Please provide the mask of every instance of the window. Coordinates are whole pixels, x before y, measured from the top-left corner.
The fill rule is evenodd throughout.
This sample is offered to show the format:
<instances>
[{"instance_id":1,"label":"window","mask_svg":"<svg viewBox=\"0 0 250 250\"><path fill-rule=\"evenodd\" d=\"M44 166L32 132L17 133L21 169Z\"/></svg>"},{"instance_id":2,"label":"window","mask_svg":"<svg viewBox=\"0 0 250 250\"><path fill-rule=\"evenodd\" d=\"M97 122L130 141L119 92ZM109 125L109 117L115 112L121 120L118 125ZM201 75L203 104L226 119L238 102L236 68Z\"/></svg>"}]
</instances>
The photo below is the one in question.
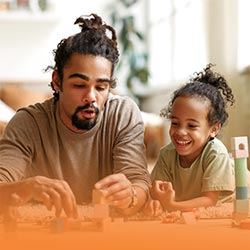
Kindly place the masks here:
<instances>
[{"instance_id":1,"label":"window","mask_svg":"<svg viewBox=\"0 0 250 250\"><path fill-rule=\"evenodd\" d=\"M244 68L250 65L250 34L248 30L249 30L250 17L249 13L250 9L250 1L244 0L239 0L238 4L238 18L239 16L238 29L239 34L238 37L238 68L241 72Z\"/></svg>"},{"instance_id":2,"label":"window","mask_svg":"<svg viewBox=\"0 0 250 250\"><path fill-rule=\"evenodd\" d=\"M152 0L148 0L149 21L149 33L148 37L149 51L149 65L151 73L151 79L150 84L153 86L157 86L168 87L175 84L180 80L189 78L192 73L201 69L201 67L205 66L207 60L206 49L206 38L204 1L200 0L158 0L156 6L156 1Z\"/></svg>"}]
</instances>

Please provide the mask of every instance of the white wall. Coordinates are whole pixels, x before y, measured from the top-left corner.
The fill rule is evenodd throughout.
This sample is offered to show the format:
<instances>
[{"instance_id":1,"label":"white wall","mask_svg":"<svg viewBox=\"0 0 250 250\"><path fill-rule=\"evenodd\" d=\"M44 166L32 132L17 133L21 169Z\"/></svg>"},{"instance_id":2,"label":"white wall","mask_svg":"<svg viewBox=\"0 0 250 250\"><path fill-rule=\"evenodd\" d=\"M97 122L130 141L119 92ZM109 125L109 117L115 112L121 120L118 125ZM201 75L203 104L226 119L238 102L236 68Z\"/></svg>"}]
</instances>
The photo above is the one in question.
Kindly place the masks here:
<instances>
[{"instance_id":1,"label":"white wall","mask_svg":"<svg viewBox=\"0 0 250 250\"><path fill-rule=\"evenodd\" d=\"M44 15L37 13L21 12L10 15L7 13L0 13L0 29L1 33L0 46L0 53L1 57L0 64L0 82L19 82L43 85L47 88L47 85L50 80L50 73L43 73L43 69L49 65L53 65L53 61L52 50L55 49L60 40L78 31L79 31L78 26L73 25L75 19L81 15L87 15L92 13L96 13L100 15L105 19L105 14L103 10L108 1L97 0L93 1L83 0L75 0L67 1L53 0L53 7L51 11Z\"/></svg>"}]
</instances>

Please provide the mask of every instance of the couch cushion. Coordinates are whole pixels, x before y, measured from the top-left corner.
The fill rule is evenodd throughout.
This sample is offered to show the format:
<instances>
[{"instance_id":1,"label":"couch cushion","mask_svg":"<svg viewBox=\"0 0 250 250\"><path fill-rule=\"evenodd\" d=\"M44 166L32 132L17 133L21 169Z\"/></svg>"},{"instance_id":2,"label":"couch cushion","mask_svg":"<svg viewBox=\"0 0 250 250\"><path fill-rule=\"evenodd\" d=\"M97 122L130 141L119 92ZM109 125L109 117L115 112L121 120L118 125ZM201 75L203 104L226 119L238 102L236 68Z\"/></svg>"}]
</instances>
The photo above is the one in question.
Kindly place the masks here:
<instances>
[{"instance_id":1,"label":"couch cushion","mask_svg":"<svg viewBox=\"0 0 250 250\"><path fill-rule=\"evenodd\" d=\"M0 99L7 105L11 108L15 110L16 110L22 107L39 102L41 102L53 95L51 94L30 90L25 89L21 86L20 85L22 84L5 84L0 90Z\"/></svg>"}]
</instances>

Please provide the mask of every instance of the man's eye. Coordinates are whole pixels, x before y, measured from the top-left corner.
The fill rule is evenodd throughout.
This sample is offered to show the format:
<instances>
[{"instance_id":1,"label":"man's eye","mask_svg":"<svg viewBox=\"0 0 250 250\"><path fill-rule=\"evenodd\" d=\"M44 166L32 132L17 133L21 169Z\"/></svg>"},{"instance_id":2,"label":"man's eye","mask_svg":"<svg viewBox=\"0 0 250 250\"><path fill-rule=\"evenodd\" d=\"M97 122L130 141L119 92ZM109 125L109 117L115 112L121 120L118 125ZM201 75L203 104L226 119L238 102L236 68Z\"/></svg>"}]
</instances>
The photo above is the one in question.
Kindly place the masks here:
<instances>
[{"instance_id":1,"label":"man's eye","mask_svg":"<svg viewBox=\"0 0 250 250\"><path fill-rule=\"evenodd\" d=\"M77 88L82 88L86 85L80 84L74 84L74 87Z\"/></svg>"},{"instance_id":2,"label":"man's eye","mask_svg":"<svg viewBox=\"0 0 250 250\"><path fill-rule=\"evenodd\" d=\"M172 120L171 125L176 126L179 124L177 122L173 122Z\"/></svg>"},{"instance_id":3,"label":"man's eye","mask_svg":"<svg viewBox=\"0 0 250 250\"><path fill-rule=\"evenodd\" d=\"M95 88L99 91L104 91L108 88L105 86L99 86Z\"/></svg>"}]
</instances>

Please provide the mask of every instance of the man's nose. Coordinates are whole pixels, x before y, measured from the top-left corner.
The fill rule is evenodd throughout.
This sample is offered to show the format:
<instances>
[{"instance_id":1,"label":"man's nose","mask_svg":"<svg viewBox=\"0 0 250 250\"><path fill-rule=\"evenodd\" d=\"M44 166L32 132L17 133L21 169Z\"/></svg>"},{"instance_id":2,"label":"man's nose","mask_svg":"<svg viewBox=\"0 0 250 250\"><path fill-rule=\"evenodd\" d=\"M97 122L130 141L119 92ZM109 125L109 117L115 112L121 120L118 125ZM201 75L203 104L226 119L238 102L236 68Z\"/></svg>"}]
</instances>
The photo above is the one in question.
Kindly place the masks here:
<instances>
[{"instance_id":1,"label":"man's nose","mask_svg":"<svg viewBox=\"0 0 250 250\"><path fill-rule=\"evenodd\" d=\"M90 89L86 94L84 97L84 102L87 103L92 103L96 102L96 95L94 89Z\"/></svg>"}]
</instances>

